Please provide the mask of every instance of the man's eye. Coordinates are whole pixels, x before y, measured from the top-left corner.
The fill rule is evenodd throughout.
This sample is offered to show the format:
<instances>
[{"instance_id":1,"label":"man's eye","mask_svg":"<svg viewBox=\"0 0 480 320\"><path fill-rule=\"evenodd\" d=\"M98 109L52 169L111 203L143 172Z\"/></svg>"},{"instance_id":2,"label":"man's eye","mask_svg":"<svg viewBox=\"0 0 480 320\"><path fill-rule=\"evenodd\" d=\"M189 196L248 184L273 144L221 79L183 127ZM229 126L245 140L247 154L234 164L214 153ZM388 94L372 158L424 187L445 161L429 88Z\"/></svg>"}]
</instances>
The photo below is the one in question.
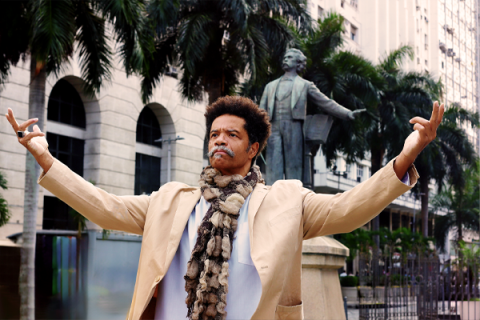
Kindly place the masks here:
<instances>
[{"instance_id":1,"label":"man's eye","mask_svg":"<svg viewBox=\"0 0 480 320\"><path fill-rule=\"evenodd\" d=\"M236 134L232 133L231 132L230 136L234 137L238 136Z\"/></svg>"}]
</instances>

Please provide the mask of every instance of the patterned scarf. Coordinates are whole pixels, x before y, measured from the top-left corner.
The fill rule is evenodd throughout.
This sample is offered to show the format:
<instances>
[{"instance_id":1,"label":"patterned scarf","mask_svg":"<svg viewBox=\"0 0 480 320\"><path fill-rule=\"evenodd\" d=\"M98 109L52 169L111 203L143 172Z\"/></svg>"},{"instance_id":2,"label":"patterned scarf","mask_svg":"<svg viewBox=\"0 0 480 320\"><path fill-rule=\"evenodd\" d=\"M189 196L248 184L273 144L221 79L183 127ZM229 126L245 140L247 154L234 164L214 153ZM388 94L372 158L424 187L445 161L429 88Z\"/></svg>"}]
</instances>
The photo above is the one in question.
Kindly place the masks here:
<instances>
[{"instance_id":1,"label":"patterned scarf","mask_svg":"<svg viewBox=\"0 0 480 320\"><path fill-rule=\"evenodd\" d=\"M258 166L254 165L245 178L240 175L225 176L211 166L207 166L202 172L199 182L203 197L212 204L198 229L198 236L187 267L187 272L185 276L185 289L188 294L186 301L188 309L187 318L194 320L225 320L227 315L225 310L227 301L229 268L229 260L231 255L233 239L238 223L239 212L244 203L247 196L251 193L257 182L264 183Z\"/></svg>"}]
</instances>

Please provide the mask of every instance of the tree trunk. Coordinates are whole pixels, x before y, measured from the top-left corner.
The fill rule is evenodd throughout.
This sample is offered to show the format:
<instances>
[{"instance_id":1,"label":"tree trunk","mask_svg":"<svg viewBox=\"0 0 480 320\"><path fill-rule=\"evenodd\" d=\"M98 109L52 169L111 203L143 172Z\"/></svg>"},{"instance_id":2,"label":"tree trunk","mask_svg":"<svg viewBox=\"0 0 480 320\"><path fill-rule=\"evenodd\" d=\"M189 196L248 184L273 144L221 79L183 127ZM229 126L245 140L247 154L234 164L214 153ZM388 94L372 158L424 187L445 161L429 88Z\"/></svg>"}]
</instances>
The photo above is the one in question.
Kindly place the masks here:
<instances>
[{"instance_id":1,"label":"tree trunk","mask_svg":"<svg viewBox=\"0 0 480 320\"><path fill-rule=\"evenodd\" d=\"M20 320L31 320L35 319L35 256L36 234L36 226L38 202L38 194L39 188L37 181L40 174L40 167L31 154L27 151L26 163L25 182L24 205L23 242L21 252L21 257L19 281L19 288L21 300L20 311ZM28 118L39 118L37 124L43 132L45 121L45 95L46 73L44 67L37 71L37 65L36 61L32 56L30 70L29 110Z\"/></svg>"},{"instance_id":2,"label":"tree trunk","mask_svg":"<svg viewBox=\"0 0 480 320\"><path fill-rule=\"evenodd\" d=\"M428 237L428 213L429 191L429 183L430 177L427 175L422 175L419 180L420 184L421 200L421 212L422 226L421 224L422 230L422 234L424 237Z\"/></svg>"},{"instance_id":3,"label":"tree trunk","mask_svg":"<svg viewBox=\"0 0 480 320\"><path fill-rule=\"evenodd\" d=\"M206 92L207 90L208 96L208 104L210 105L216 101L216 100L222 96L223 90L223 83L222 78L217 78L219 79L214 79L210 80Z\"/></svg>"}]
</instances>

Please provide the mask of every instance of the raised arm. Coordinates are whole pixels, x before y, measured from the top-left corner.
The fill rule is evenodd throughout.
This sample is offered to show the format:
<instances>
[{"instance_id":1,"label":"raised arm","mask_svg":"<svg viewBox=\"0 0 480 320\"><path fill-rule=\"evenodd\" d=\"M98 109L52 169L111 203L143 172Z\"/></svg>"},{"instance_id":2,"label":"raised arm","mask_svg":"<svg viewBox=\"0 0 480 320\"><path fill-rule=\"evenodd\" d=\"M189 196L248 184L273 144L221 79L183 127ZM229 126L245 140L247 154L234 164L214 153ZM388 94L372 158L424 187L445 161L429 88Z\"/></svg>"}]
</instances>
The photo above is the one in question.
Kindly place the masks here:
<instances>
[{"instance_id":1,"label":"raised arm","mask_svg":"<svg viewBox=\"0 0 480 320\"><path fill-rule=\"evenodd\" d=\"M103 228L125 231L142 235L149 203L149 196L131 196L123 197L110 194L86 181L53 157L48 150L48 145L44 134L36 124L31 132L27 131L28 127L39 120L31 119L20 124L16 121L13 111L9 108L6 116L17 136L18 140L35 158L44 171L39 180L40 184L74 209ZM24 133L18 134L19 131Z\"/></svg>"}]
</instances>

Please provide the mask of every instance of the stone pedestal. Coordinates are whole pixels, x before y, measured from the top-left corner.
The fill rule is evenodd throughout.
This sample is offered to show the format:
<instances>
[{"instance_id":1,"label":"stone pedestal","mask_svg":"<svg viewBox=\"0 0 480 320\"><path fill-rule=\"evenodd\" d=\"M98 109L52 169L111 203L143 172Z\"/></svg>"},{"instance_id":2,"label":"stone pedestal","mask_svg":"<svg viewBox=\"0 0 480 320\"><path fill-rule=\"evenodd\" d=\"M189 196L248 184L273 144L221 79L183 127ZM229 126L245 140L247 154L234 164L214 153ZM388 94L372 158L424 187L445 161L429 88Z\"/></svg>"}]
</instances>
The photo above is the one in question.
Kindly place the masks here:
<instances>
[{"instance_id":1,"label":"stone pedestal","mask_svg":"<svg viewBox=\"0 0 480 320\"><path fill-rule=\"evenodd\" d=\"M334 239L329 237L321 237L303 241L302 265L302 298L304 306L304 320L320 319L329 320L341 320L346 319L344 308L343 300L338 273L338 269L344 266L345 260L349 253L349 249Z\"/></svg>"}]
</instances>

